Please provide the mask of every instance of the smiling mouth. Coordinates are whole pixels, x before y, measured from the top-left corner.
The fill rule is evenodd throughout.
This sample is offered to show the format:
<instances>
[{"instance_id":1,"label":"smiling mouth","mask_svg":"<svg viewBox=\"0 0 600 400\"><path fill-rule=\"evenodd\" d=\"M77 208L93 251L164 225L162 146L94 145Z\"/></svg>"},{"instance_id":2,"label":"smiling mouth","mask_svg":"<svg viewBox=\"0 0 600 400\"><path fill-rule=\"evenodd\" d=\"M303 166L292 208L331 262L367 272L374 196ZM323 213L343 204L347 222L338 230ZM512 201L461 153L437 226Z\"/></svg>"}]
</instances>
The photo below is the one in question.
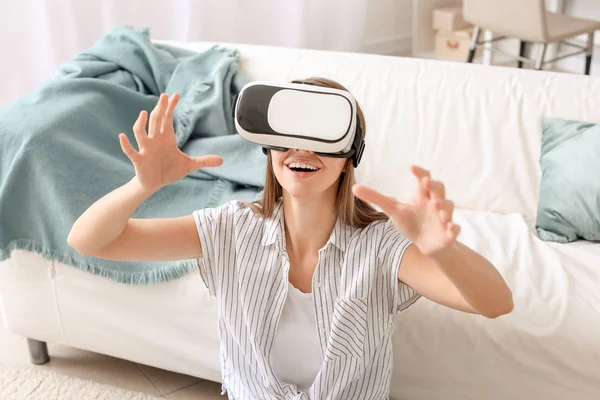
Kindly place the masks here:
<instances>
[{"instance_id":1,"label":"smiling mouth","mask_svg":"<svg viewBox=\"0 0 600 400\"><path fill-rule=\"evenodd\" d=\"M293 172L302 173L307 173L316 172L320 169L319 168L308 164L298 163L291 163L285 166Z\"/></svg>"}]
</instances>

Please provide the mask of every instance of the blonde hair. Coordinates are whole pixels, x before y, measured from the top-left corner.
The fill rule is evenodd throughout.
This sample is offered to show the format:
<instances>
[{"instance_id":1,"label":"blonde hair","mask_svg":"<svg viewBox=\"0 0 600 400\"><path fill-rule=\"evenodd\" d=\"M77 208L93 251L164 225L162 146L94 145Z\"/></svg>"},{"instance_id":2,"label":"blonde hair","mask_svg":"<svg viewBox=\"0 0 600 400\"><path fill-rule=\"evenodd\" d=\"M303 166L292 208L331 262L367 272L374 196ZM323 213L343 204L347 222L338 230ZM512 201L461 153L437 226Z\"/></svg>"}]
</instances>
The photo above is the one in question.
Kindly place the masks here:
<instances>
[{"instance_id":1,"label":"blonde hair","mask_svg":"<svg viewBox=\"0 0 600 400\"><path fill-rule=\"evenodd\" d=\"M354 167L351 159L346 160L345 172L341 173L336 199L335 210L338 219L342 222L355 228L363 228L367 226L371 223L378 220L387 220L388 216L384 213L376 211L372 206L353 195L352 188L355 183ZM283 194L283 189L276 178L272 166L272 160L270 150L267 155L267 167L266 176L262 200L247 204L256 214L264 218L272 217L275 206ZM299 83L325 87L348 91L346 88L339 83L326 78L315 77L305 79L292 81L295 83ZM359 104L357 107L358 121L360 124L364 136L366 133L366 125L364 115Z\"/></svg>"}]
</instances>

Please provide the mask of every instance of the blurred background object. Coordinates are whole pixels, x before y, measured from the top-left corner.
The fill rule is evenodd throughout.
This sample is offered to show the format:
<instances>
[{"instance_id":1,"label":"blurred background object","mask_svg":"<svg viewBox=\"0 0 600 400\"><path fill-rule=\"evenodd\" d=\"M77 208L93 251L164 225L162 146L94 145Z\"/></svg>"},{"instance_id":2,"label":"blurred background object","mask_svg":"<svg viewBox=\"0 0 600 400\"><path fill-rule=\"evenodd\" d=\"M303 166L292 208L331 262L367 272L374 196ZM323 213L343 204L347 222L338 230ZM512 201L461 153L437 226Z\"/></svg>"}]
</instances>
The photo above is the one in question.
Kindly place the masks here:
<instances>
[{"instance_id":1,"label":"blurred background object","mask_svg":"<svg viewBox=\"0 0 600 400\"><path fill-rule=\"evenodd\" d=\"M502 1L472 0L472 4L492 13L492 25L481 28L480 41L488 41L474 54L474 62L489 65L521 66L517 58L520 54L533 60L539 55L542 44L528 45L517 38L507 38L501 41L489 42L502 34L493 31L493 27L506 22L501 21L503 13L513 13L515 18L508 18L510 23L524 15L523 22L529 25L536 24L531 14L525 15L527 4L544 5L547 12L553 13L552 26L559 26L560 36L570 30L581 31L579 20L591 20L591 25L585 23L584 31L593 30L593 26L600 21L600 0L528 0ZM468 61L468 51L465 58L465 35L471 35L475 27L473 22L464 17L463 0L413 0L412 49L411 55L415 57L461 61ZM543 69L574 73L586 73L586 59L585 54L573 57L565 57L574 53L574 48L563 43L550 42L545 45L544 60L561 59L554 62L548 62ZM574 37L568 42L587 50L589 37L586 33ZM600 59L591 59L591 75L600 75L600 66L593 68L600 63ZM594 35L592 54L600 41L600 35ZM507 11L510 3L516 4L516 8ZM535 63L526 63L523 67L532 68ZM492 52L492 45L497 51Z\"/></svg>"},{"instance_id":2,"label":"blurred background object","mask_svg":"<svg viewBox=\"0 0 600 400\"><path fill-rule=\"evenodd\" d=\"M127 24L139 28L146 26L151 29L151 37L156 40L205 41L258 44L367 53L460 61L466 62L473 25L464 19L461 0L187 0L24 0L18 1L0 1L0 47L2 54L0 73L3 78L3 89L0 93L0 108L25 95L54 74L59 65L77 53L89 47L116 25ZM600 19L600 0L545 0L547 10L581 18ZM475 63L518 66L513 58L489 51L489 46L485 46L475 54ZM585 67L584 57L569 57L546 67L562 71L582 73ZM497 42L500 49L513 54L519 54L519 40ZM549 45L545 54L549 59L571 50ZM491 39L494 33L483 29L482 38ZM577 37L574 42L585 45L585 38ZM592 60L592 75L600 72ZM525 52L528 57L533 54L530 47Z\"/></svg>"},{"instance_id":3,"label":"blurred background object","mask_svg":"<svg viewBox=\"0 0 600 400\"><path fill-rule=\"evenodd\" d=\"M526 63L534 64L535 69L541 70L546 64L568 57L585 54L585 63L584 74L589 75L594 44L594 32L600 28L600 21L573 17L565 14L546 11L546 6L544 0L463 0L463 13L464 19L475 26L470 47L468 62L473 62L476 49L484 43L490 43L508 38L516 38L520 42L518 55L513 55L498 48L491 48L495 51L499 51L510 57L517 57L519 69ZM569 53L555 57L547 57L546 52L549 44L560 44L578 49ZM481 40L481 33L484 29L492 32L497 35L491 40ZM526 47L531 44L536 46L537 54L533 57L526 57ZM573 39L581 35L586 35L586 45L568 42L568 39Z\"/></svg>"}]
</instances>

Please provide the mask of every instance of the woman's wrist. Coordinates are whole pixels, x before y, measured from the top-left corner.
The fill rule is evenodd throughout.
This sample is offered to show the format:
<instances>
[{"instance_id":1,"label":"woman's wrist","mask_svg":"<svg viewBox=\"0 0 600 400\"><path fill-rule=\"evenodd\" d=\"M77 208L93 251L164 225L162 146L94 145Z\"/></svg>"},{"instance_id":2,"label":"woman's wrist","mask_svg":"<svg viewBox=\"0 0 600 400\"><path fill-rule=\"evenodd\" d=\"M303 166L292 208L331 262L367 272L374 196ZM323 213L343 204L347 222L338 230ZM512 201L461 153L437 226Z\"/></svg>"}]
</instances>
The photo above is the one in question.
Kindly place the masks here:
<instances>
[{"instance_id":1,"label":"woman's wrist","mask_svg":"<svg viewBox=\"0 0 600 400\"><path fill-rule=\"evenodd\" d=\"M161 189L161 187L155 188L149 188L144 186L140 181L136 175L130 180L128 184L131 186L134 191L140 195L145 199L152 196L156 192Z\"/></svg>"}]
</instances>

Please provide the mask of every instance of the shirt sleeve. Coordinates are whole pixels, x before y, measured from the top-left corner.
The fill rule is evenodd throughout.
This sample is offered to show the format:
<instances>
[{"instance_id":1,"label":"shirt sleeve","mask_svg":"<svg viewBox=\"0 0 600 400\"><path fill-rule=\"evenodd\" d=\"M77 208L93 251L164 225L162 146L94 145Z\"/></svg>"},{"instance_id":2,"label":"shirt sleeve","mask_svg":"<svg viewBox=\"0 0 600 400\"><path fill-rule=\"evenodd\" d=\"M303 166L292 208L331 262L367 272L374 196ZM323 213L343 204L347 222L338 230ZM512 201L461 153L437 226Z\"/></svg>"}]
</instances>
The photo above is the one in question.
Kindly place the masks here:
<instances>
[{"instance_id":1,"label":"shirt sleeve","mask_svg":"<svg viewBox=\"0 0 600 400\"><path fill-rule=\"evenodd\" d=\"M396 228L391 221L387 221L384 225L379 254L384 273L387 274L389 285L389 313L396 314L406 309L421 297L417 292L407 285L399 281L398 277L401 260L406 250L412 243L409 239L404 236Z\"/></svg>"},{"instance_id":2,"label":"shirt sleeve","mask_svg":"<svg viewBox=\"0 0 600 400\"><path fill-rule=\"evenodd\" d=\"M194 211L193 214L202 250L202 257L197 260L200 273L210 295L216 296L219 272L218 270L219 266L227 263L227 259L234 246L234 242L232 233L233 229L233 219L234 207L232 203L227 203L219 207L202 209Z\"/></svg>"}]
</instances>

